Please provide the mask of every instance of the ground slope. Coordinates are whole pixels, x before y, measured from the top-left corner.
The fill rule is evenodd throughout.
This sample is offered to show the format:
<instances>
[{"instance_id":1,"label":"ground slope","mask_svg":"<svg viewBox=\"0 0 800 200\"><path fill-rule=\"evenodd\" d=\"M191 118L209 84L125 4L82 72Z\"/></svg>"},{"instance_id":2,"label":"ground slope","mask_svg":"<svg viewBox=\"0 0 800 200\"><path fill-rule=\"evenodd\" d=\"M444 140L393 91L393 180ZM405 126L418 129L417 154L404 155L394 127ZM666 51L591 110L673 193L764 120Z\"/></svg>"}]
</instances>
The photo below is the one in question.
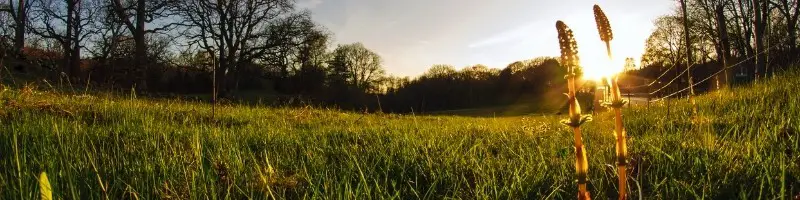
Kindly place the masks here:
<instances>
[{"instance_id":1,"label":"ground slope","mask_svg":"<svg viewBox=\"0 0 800 200\"><path fill-rule=\"evenodd\" d=\"M47 171L55 197L71 199L178 199L307 198L363 199L371 198L570 199L576 197L572 133L558 122L562 116L483 118L365 114L313 108L260 108L241 106L219 106L213 119L210 105L182 101L150 100L99 95L70 95L27 88L0 92L0 199L32 199L38 196L37 174ZM627 110L625 120L630 138L631 166L630 196L650 199L731 198L787 198L800 193L798 131L800 121L800 82L794 78L799 73L791 73L759 84L709 94L698 98L699 116L690 118L690 107L685 100ZM590 191L597 200L616 196L616 176L613 164L614 150L611 115L603 114L585 126L586 142L590 164Z\"/></svg>"}]
</instances>

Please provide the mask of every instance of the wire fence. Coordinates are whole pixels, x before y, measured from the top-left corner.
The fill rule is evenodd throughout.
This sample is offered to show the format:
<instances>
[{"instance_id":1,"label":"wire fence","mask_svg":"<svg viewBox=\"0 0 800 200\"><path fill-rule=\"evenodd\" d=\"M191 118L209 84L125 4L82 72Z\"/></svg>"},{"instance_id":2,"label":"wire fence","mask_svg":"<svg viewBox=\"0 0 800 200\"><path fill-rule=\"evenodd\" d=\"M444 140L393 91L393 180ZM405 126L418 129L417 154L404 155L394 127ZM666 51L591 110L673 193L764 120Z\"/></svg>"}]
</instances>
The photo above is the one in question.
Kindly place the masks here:
<instances>
[{"instance_id":1,"label":"wire fence","mask_svg":"<svg viewBox=\"0 0 800 200\"><path fill-rule=\"evenodd\" d=\"M687 87L665 96L659 98L649 102L655 102L662 101L668 98L672 97L692 88L704 82L709 80L714 77L726 70L736 67L745 63L750 60L755 58L760 55L768 52L773 49L778 47L784 43L778 43L764 50L746 58L735 64L725 67L720 70L697 82ZM653 92L649 93L649 95L653 95L670 86L673 81L681 76L685 71L677 76L671 81L663 87ZM687 70L691 69L690 66Z\"/></svg>"},{"instance_id":2,"label":"wire fence","mask_svg":"<svg viewBox=\"0 0 800 200\"><path fill-rule=\"evenodd\" d=\"M678 65L672 65L660 75L650 83L636 86L630 86L620 88L622 89L636 89L645 87L649 87L655 84L656 83L667 74L669 73L671 69Z\"/></svg>"},{"instance_id":3,"label":"wire fence","mask_svg":"<svg viewBox=\"0 0 800 200\"><path fill-rule=\"evenodd\" d=\"M671 80L666 84L660 88L655 91L649 93L649 95L653 95L670 86L675 81L680 78L690 70L696 64L692 64L684 70L684 71L677 75Z\"/></svg>"}]
</instances>

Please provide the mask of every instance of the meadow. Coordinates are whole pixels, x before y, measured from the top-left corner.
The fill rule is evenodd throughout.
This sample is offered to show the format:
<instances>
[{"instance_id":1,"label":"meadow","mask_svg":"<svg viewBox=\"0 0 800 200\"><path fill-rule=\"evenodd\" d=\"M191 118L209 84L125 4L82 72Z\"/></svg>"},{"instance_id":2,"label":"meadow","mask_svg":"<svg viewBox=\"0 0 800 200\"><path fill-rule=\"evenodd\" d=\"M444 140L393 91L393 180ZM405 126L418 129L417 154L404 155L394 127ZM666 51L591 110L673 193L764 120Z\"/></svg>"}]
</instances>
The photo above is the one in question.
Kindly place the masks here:
<instances>
[{"instance_id":1,"label":"meadow","mask_svg":"<svg viewBox=\"0 0 800 200\"><path fill-rule=\"evenodd\" d=\"M450 199L572 199L576 197L574 153L571 130L558 122L567 116L465 117L357 113L321 108L273 108L239 105L217 105L214 118L210 104L178 100L159 100L138 98L133 95L78 94L26 87L18 89L4 89L0 94L0 199L35 199L39 197L38 174L46 171L55 199ZM800 152L798 131L800 127L800 81L796 78L800 73L792 72L750 85L708 93L697 98L698 114L691 117L691 106L685 98L624 109L630 156L628 189L631 199L786 199L800 194ZM594 115L594 120L583 126L589 161L589 190L595 199L614 198L617 194L614 157L613 114Z\"/></svg>"}]
</instances>

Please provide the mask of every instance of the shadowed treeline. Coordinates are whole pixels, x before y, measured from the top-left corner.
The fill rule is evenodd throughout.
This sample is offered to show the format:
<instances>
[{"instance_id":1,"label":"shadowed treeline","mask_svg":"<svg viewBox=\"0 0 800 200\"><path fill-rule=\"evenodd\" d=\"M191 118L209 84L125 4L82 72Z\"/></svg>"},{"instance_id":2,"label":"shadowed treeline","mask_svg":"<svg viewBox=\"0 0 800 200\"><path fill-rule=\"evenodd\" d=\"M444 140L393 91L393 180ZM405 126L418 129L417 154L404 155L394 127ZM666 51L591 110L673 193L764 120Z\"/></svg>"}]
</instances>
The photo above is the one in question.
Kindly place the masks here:
<instances>
[{"instance_id":1,"label":"shadowed treeline","mask_svg":"<svg viewBox=\"0 0 800 200\"><path fill-rule=\"evenodd\" d=\"M452 66L442 65L435 66L419 78L408 82L401 87L389 89L385 95L390 111L408 112L414 110L421 111L453 110L458 109L538 102L544 103L541 109L556 106L564 100L563 95L556 89L566 87L563 77L566 73L555 58L542 57L536 59L516 62L501 70L495 69L490 69L485 66L480 65L469 67L456 71ZM544 102L555 98L562 101L556 102Z\"/></svg>"}]
</instances>

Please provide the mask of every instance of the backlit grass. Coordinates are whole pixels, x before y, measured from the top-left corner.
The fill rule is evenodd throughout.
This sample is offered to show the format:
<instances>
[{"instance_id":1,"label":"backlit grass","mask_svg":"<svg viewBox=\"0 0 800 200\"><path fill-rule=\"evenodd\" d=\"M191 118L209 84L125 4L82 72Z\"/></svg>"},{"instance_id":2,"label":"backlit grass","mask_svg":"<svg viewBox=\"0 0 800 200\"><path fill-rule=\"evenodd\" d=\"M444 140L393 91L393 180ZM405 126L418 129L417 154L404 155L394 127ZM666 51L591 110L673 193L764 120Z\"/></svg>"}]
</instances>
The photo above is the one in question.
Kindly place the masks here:
<instances>
[{"instance_id":1,"label":"backlit grass","mask_svg":"<svg viewBox=\"0 0 800 200\"><path fill-rule=\"evenodd\" d=\"M126 96L66 94L44 90L12 89L0 93L0 199L34 199L40 196L39 174L46 171L54 199L231 199L276 197L293 199L310 198L361 199L371 198L572 199L577 194L572 131L559 123L560 116L483 118L378 114L366 114L314 108L264 108L244 106L219 106L216 119L210 117L211 107L205 104L181 101L134 99ZM798 73L792 73L759 84L697 97L699 115L692 124L691 107L686 100L674 100L668 105L625 109L630 161L628 170L630 198L665 199L709 198L722 199L788 198L800 192L799 146L800 102ZM594 198L614 197L618 194L614 155L613 115L604 113L582 127L589 158L589 190Z\"/></svg>"}]
</instances>

